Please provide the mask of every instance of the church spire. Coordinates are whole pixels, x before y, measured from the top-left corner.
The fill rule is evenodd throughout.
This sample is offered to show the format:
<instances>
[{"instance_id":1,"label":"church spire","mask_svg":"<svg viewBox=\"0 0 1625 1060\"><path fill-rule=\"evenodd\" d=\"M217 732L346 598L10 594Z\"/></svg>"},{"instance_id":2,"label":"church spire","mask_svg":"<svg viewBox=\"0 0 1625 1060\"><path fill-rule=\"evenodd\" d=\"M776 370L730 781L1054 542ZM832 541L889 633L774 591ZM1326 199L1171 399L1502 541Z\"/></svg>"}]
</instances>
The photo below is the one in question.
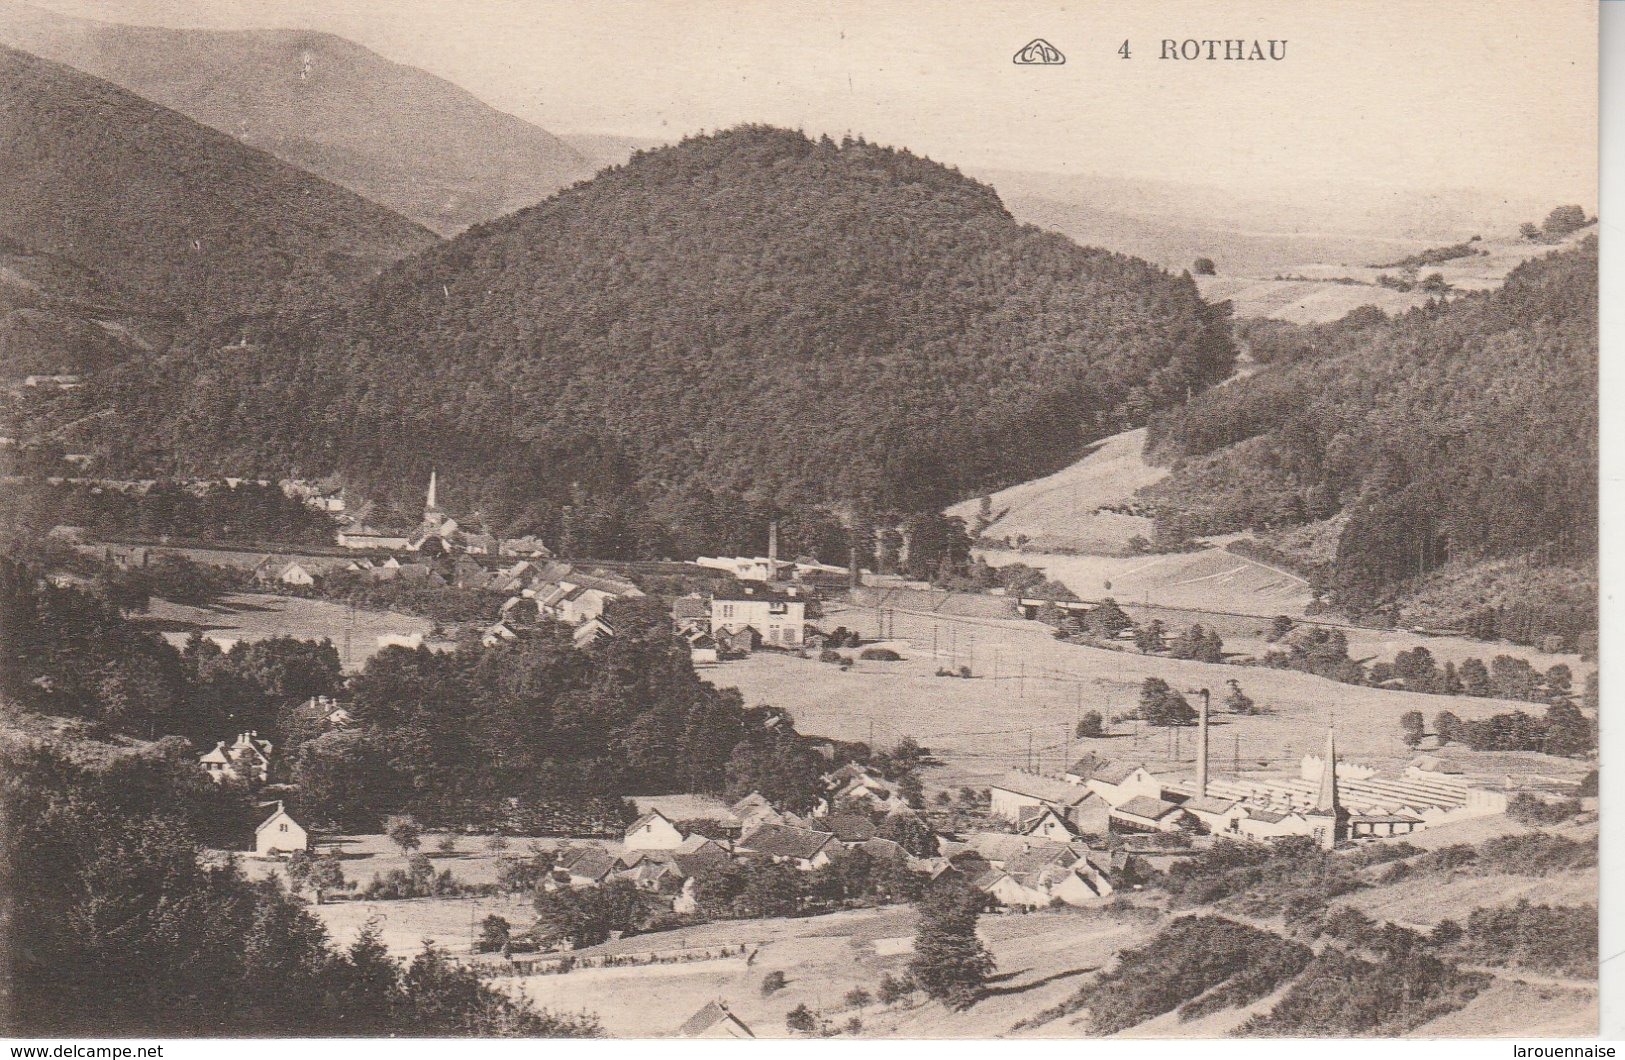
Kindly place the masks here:
<instances>
[{"instance_id":1,"label":"church spire","mask_svg":"<svg viewBox=\"0 0 1625 1060\"><path fill-rule=\"evenodd\" d=\"M433 512L437 510L437 471L432 469L428 487L426 505L426 512Z\"/></svg>"},{"instance_id":2,"label":"church spire","mask_svg":"<svg viewBox=\"0 0 1625 1060\"><path fill-rule=\"evenodd\" d=\"M1319 787L1314 809L1333 814L1339 809L1336 769L1335 728L1329 728L1327 736Z\"/></svg>"}]
</instances>

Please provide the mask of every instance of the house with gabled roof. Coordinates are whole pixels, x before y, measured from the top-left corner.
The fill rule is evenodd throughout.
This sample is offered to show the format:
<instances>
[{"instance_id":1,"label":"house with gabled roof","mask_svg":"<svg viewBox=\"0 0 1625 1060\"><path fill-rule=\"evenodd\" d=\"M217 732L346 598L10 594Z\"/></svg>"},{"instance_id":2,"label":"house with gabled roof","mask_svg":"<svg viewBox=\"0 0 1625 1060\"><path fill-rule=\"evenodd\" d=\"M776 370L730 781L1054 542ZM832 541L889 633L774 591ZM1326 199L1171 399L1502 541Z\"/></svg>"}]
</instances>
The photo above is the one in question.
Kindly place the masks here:
<instances>
[{"instance_id":1,"label":"house with gabled roof","mask_svg":"<svg viewBox=\"0 0 1625 1060\"><path fill-rule=\"evenodd\" d=\"M814 819L813 826L816 830L832 833L842 844L849 846L860 844L876 837L876 826L870 818L863 814L847 812L835 812Z\"/></svg>"},{"instance_id":2,"label":"house with gabled roof","mask_svg":"<svg viewBox=\"0 0 1625 1060\"><path fill-rule=\"evenodd\" d=\"M1087 905L1111 895L1114 889L1108 877L1087 861L1081 861L1067 869L1061 877L1050 883L1048 891L1051 897L1073 906Z\"/></svg>"},{"instance_id":3,"label":"house with gabled roof","mask_svg":"<svg viewBox=\"0 0 1625 1060\"><path fill-rule=\"evenodd\" d=\"M746 834L738 844L737 851L747 855L767 858L777 863L788 863L803 871L809 871L829 863L841 844L831 833L779 824L765 824Z\"/></svg>"},{"instance_id":4,"label":"house with gabled roof","mask_svg":"<svg viewBox=\"0 0 1625 1060\"><path fill-rule=\"evenodd\" d=\"M594 886L604 883L610 876L621 868L614 857L600 846L582 846L570 848L561 853L556 867L567 875L569 885L573 887Z\"/></svg>"},{"instance_id":5,"label":"house with gabled roof","mask_svg":"<svg viewBox=\"0 0 1625 1060\"><path fill-rule=\"evenodd\" d=\"M518 640L518 632L505 621L499 621L484 630L481 637L482 646L489 648Z\"/></svg>"},{"instance_id":6,"label":"house with gabled roof","mask_svg":"<svg viewBox=\"0 0 1625 1060\"><path fill-rule=\"evenodd\" d=\"M626 829L624 839L626 847L631 850L671 850L679 848L686 838L673 821L659 810L655 809L644 814Z\"/></svg>"},{"instance_id":7,"label":"house with gabled roof","mask_svg":"<svg viewBox=\"0 0 1625 1060\"><path fill-rule=\"evenodd\" d=\"M1094 769L1085 786L1106 800L1111 806L1116 807L1134 798L1147 797L1160 800L1162 796L1162 782L1141 764L1127 762L1105 762Z\"/></svg>"},{"instance_id":8,"label":"house with gabled roof","mask_svg":"<svg viewBox=\"0 0 1625 1060\"><path fill-rule=\"evenodd\" d=\"M273 744L258 737L257 730L240 733L230 746L223 741L218 742L213 749L199 756L199 763L211 780L220 783L233 776L238 776L264 783L268 780Z\"/></svg>"},{"instance_id":9,"label":"house with gabled roof","mask_svg":"<svg viewBox=\"0 0 1625 1060\"><path fill-rule=\"evenodd\" d=\"M269 815L255 829L254 853L260 857L271 857L308 849L309 840L307 831L286 811L282 802L277 801Z\"/></svg>"},{"instance_id":10,"label":"house with gabled roof","mask_svg":"<svg viewBox=\"0 0 1625 1060\"><path fill-rule=\"evenodd\" d=\"M1008 871L996 868L990 868L971 883L973 887L987 895L999 904L1006 907L1035 909L1047 906L1051 903L1051 897L1044 889L1022 880Z\"/></svg>"},{"instance_id":11,"label":"house with gabled roof","mask_svg":"<svg viewBox=\"0 0 1625 1060\"><path fill-rule=\"evenodd\" d=\"M1182 809L1193 816L1204 831L1214 834L1240 834L1240 824L1247 816L1247 809L1239 800L1210 795L1203 797L1193 797L1180 803Z\"/></svg>"},{"instance_id":12,"label":"house with gabled roof","mask_svg":"<svg viewBox=\"0 0 1625 1060\"><path fill-rule=\"evenodd\" d=\"M686 1021L677 1031L677 1037L713 1039L720 1038L751 1039L755 1037L749 1027L719 999L708 1003Z\"/></svg>"},{"instance_id":13,"label":"house with gabled roof","mask_svg":"<svg viewBox=\"0 0 1625 1060\"><path fill-rule=\"evenodd\" d=\"M1044 806L1029 815L1019 827L1020 833L1025 836L1064 843L1071 842L1081 837L1084 833L1080 827L1058 813L1053 807ZM1024 808L1023 813L1026 814L1028 808Z\"/></svg>"},{"instance_id":14,"label":"house with gabled roof","mask_svg":"<svg viewBox=\"0 0 1625 1060\"><path fill-rule=\"evenodd\" d=\"M1076 808L1089 801L1090 790L1055 778L1014 769L990 785L990 809L993 814L1019 824L1023 818L1023 810L1041 811L1046 808L1054 809L1059 816L1072 819Z\"/></svg>"},{"instance_id":15,"label":"house with gabled roof","mask_svg":"<svg viewBox=\"0 0 1625 1060\"><path fill-rule=\"evenodd\" d=\"M584 649L602 640L614 637L616 633L614 627L600 616L596 616L581 623L572 634L572 644L579 649Z\"/></svg>"},{"instance_id":16,"label":"house with gabled roof","mask_svg":"<svg viewBox=\"0 0 1625 1060\"><path fill-rule=\"evenodd\" d=\"M1110 816L1111 829L1116 832L1172 832L1180 830L1190 818L1178 804L1147 796L1135 796L1112 809Z\"/></svg>"}]
</instances>

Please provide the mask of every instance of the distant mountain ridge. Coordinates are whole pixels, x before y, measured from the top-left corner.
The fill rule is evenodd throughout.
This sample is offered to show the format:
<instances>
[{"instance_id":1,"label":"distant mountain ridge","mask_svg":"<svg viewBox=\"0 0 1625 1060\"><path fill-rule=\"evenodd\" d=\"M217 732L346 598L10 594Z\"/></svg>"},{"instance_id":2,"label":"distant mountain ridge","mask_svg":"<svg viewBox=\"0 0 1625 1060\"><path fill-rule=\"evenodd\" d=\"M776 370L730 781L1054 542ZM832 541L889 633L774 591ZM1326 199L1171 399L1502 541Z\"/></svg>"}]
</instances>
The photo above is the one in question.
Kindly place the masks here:
<instances>
[{"instance_id":1,"label":"distant mountain ridge","mask_svg":"<svg viewBox=\"0 0 1625 1060\"><path fill-rule=\"evenodd\" d=\"M574 149L541 128L490 107L460 87L417 68L394 63L349 40L319 31L268 29L225 31L128 26L70 17L11 0L0 0L0 42L68 65L107 80L364 196L445 236L535 203L568 183L589 175L593 167Z\"/></svg>"},{"instance_id":2,"label":"distant mountain ridge","mask_svg":"<svg viewBox=\"0 0 1625 1060\"><path fill-rule=\"evenodd\" d=\"M150 311L175 311L192 322L271 313L330 298L345 286L374 276L384 265L438 242L432 233L360 197L131 93L70 67L0 46L0 157L6 160L0 187L0 235L36 253L59 256L141 298Z\"/></svg>"}]
</instances>

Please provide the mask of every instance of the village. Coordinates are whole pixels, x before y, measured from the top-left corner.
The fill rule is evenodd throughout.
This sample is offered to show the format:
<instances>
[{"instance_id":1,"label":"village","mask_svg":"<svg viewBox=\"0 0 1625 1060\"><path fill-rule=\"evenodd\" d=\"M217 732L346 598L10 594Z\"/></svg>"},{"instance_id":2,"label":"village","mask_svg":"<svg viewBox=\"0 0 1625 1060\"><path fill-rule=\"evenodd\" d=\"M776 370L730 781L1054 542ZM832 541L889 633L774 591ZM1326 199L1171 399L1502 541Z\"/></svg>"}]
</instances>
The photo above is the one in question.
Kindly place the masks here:
<instances>
[{"instance_id":1,"label":"village","mask_svg":"<svg viewBox=\"0 0 1625 1060\"><path fill-rule=\"evenodd\" d=\"M257 810L218 855L313 899L312 910L338 938L379 930L390 952L404 958L429 938L498 983L544 1004L571 1004L592 977L666 968L707 968L713 996L692 996L693 1011L660 1010L662 1024L626 1013L626 1033L738 1037L783 1034L732 986L765 944L746 936L793 923L889 917L936 884L970 890L989 914L1018 917L1064 910L1109 921L1154 882L1229 849L1351 851L1439 835L1516 833L1532 807L1596 817L1584 759L1473 754L1440 734L1415 734L1395 720L1416 696L1404 691L1347 690L1319 676L1251 670L1223 655L1188 663L1140 649L1157 618L1131 622L1113 600L1090 604L1013 593L945 594L927 582L778 554L778 525L769 526L766 556L703 556L692 562L627 564L561 558L535 537L504 539L467 527L438 503L438 475L431 475L419 526L381 530L347 515L343 494L289 480L283 493L339 521L333 548L273 551L217 543L104 539L64 526L51 539L109 568L158 572L172 559L228 571L261 599L319 602L329 586L407 586L428 594L461 592L481 609L446 627L401 626L354 653L346 626L342 662L352 672L380 651L512 651L563 632L571 649L590 653L620 636L617 614L654 614L699 676L792 710L804 745L825 765L812 804L784 805L756 790L730 796L698 791L635 795L556 816L540 832L428 827L400 814L376 821L377 832L342 830L301 812L282 746L256 729L225 734L195 755L205 777L248 796ZM352 733L360 724L344 692L311 697L291 712L306 735ZM1226 673L1267 691L1286 681L1273 709L1256 709L1232 676L1230 698L1210 694ZM955 738L949 719L1002 711L1011 728ZM1085 717L1085 697L1112 699L1138 687L1140 710ZM1458 705L1468 720L1501 704L1491 699ZM222 651L253 640L204 630ZM882 939L892 966L909 947ZM1125 654L1150 672L1124 675ZM1314 709L1292 706L1301 687Z\"/></svg>"}]
</instances>

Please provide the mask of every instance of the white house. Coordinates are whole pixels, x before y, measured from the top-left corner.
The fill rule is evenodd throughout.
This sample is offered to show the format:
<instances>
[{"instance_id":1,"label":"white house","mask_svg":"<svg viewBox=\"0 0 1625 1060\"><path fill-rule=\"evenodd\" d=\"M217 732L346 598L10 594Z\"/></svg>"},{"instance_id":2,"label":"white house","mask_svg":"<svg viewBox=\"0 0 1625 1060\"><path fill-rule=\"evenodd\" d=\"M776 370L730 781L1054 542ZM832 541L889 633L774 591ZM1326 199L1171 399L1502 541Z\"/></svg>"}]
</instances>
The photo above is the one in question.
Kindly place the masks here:
<instances>
[{"instance_id":1,"label":"white house","mask_svg":"<svg viewBox=\"0 0 1625 1060\"><path fill-rule=\"evenodd\" d=\"M1161 781L1147 770L1143 765L1113 762L1104 764L1092 772L1085 786L1106 800L1114 808L1136 798L1160 799L1163 793Z\"/></svg>"},{"instance_id":2,"label":"white house","mask_svg":"<svg viewBox=\"0 0 1625 1060\"><path fill-rule=\"evenodd\" d=\"M1051 885L1048 891L1051 897L1073 906L1087 905L1112 894L1114 889L1108 879L1085 861L1081 861L1069 869L1062 878Z\"/></svg>"},{"instance_id":3,"label":"white house","mask_svg":"<svg viewBox=\"0 0 1625 1060\"><path fill-rule=\"evenodd\" d=\"M257 828L255 834L255 854L263 858L308 849L308 835L306 829L297 823L286 811L281 802L276 802L274 811Z\"/></svg>"},{"instance_id":4,"label":"white house","mask_svg":"<svg viewBox=\"0 0 1625 1060\"><path fill-rule=\"evenodd\" d=\"M670 850L682 847L685 837L672 821L657 809L645 814L629 826L625 834L625 845L628 850Z\"/></svg>"},{"instance_id":5,"label":"white house","mask_svg":"<svg viewBox=\"0 0 1625 1060\"><path fill-rule=\"evenodd\" d=\"M736 632L748 627L755 630L764 644L788 648L799 648L802 642L805 619L805 600L795 589L779 592L754 584L742 583L715 593L711 602L712 631Z\"/></svg>"},{"instance_id":6,"label":"white house","mask_svg":"<svg viewBox=\"0 0 1625 1060\"><path fill-rule=\"evenodd\" d=\"M481 639L481 645L488 648L497 646L503 643L512 642L518 638L516 631L504 621L498 621L483 632Z\"/></svg>"},{"instance_id":7,"label":"white house","mask_svg":"<svg viewBox=\"0 0 1625 1060\"><path fill-rule=\"evenodd\" d=\"M276 577L279 582L287 585L304 587L313 586L316 582L315 576L305 567L297 562L289 562Z\"/></svg>"},{"instance_id":8,"label":"white house","mask_svg":"<svg viewBox=\"0 0 1625 1060\"><path fill-rule=\"evenodd\" d=\"M224 741L218 742L214 748L200 756L199 764L214 782L219 783L236 774L264 783L268 778L270 759L273 749L272 742L258 738L257 732L251 731L239 734L235 742L228 746Z\"/></svg>"}]
</instances>

